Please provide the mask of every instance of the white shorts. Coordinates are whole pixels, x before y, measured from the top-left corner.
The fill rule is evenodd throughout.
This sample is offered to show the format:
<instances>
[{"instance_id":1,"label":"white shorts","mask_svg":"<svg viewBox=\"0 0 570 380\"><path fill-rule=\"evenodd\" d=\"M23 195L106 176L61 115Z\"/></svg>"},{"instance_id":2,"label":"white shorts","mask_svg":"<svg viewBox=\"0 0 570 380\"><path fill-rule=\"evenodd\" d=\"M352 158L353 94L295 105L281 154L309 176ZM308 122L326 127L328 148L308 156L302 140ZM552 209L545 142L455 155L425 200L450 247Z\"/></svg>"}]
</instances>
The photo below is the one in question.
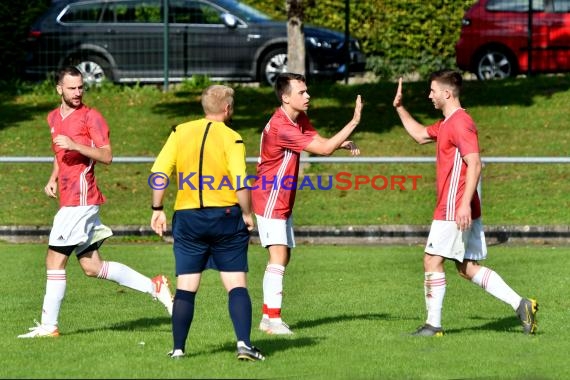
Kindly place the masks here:
<instances>
[{"instance_id":1,"label":"white shorts","mask_svg":"<svg viewBox=\"0 0 570 380\"><path fill-rule=\"evenodd\" d=\"M480 218L472 221L471 229L464 231L459 230L455 221L451 221L433 220L425 249L426 253L451 259L461 262L465 259L475 261L484 260L487 255L487 250L482 222Z\"/></svg>"},{"instance_id":2,"label":"white shorts","mask_svg":"<svg viewBox=\"0 0 570 380\"><path fill-rule=\"evenodd\" d=\"M295 248L295 241L294 237L292 215L287 219L272 219L263 217L256 214L258 232L261 244L264 248L273 245L285 245L291 248Z\"/></svg>"},{"instance_id":3,"label":"white shorts","mask_svg":"<svg viewBox=\"0 0 570 380\"><path fill-rule=\"evenodd\" d=\"M102 224L99 218L99 206L93 205L91 206L84 206L62 207L57 213L54 218L52 229L50 233L49 242L49 246L66 247L76 246L76 253L80 253L94 243L101 242L113 234L110 228Z\"/></svg>"}]
</instances>

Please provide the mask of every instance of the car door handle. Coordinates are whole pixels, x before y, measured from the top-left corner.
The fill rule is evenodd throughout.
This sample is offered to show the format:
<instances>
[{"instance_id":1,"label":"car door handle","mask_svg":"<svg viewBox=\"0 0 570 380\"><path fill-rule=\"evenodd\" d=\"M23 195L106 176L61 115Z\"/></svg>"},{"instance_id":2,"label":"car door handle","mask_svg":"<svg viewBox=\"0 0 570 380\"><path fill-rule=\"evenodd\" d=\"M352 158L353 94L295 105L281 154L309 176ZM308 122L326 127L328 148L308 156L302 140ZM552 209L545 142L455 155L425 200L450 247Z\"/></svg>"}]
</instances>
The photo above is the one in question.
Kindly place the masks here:
<instances>
[{"instance_id":1,"label":"car door handle","mask_svg":"<svg viewBox=\"0 0 570 380\"><path fill-rule=\"evenodd\" d=\"M108 34L116 34L116 31L113 29L107 29L105 33Z\"/></svg>"},{"instance_id":2,"label":"car door handle","mask_svg":"<svg viewBox=\"0 0 570 380\"><path fill-rule=\"evenodd\" d=\"M261 37L261 35L257 34L248 34L247 37L247 41L255 40L256 39L260 39Z\"/></svg>"}]
</instances>

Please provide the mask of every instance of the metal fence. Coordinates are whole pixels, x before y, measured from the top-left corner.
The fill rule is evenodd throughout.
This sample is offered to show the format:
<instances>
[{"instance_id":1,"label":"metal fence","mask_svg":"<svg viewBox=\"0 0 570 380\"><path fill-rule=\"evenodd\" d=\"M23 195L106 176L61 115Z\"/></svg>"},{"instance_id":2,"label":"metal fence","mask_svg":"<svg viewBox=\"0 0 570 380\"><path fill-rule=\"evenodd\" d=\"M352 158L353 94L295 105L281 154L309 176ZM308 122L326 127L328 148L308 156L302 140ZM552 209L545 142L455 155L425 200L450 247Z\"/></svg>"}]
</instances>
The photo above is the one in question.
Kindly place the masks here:
<instances>
[{"instance_id":1,"label":"metal fence","mask_svg":"<svg viewBox=\"0 0 570 380\"><path fill-rule=\"evenodd\" d=\"M352 163L356 164L369 163L431 163L435 163L435 157L380 157L301 157L301 163ZM498 163L521 164L566 164L570 163L570 157L482 157L483 164ZM30 156L0 156L0 163L49 163L53 162L53 157L49 156L40 156L36 157ZM112 162L119 163L153 163L156 157L114 157ZM252 164L257 162L258 157L247 157L246 162Z\"/></svg>"},{"instance_id":2,"label":"metal fence","mask_svg":"<svg viewBox=\"0 0 570 380\"><path fill-rule=\"evenodd\" d=\"M286 21L276 21L269 26L266 16L242 3L211 1L139 0L115 0L56 5L42 22L34 26L28 38L29 46L26 68L27 75L45 77L46 73L53 72L66 64L76 65L84 72L86 83L96 83L106 79L123 83L177 82L193 76L208 76L211 80L262 81L270 83L273 77L284 70L287 60L287 48L288 34ZM307 41L307 67L311 74L331 76L341 79L351 70L364 70L365 59L356 42L351 40L346 31L338 31L337 36L307 29L305 35Z\"/></svg>"},{"instance_id":3,"label":"metal fence","mask_svg":"<svg viewBox=\"0 0 570 380\"><path fill-rule=\"evenodd\" d=\"M393 243L420 244L425 240L429 226L411 226L394 224L382 226L365 226L325 227L321 226L297 228L296 234L299 238L299 242L313 243L338 244L358 243L362 244ZM520 240L526 242L546 241L559 242L567 242L570 236L569 226L565 224L561 226L509 226L499 225L486 227L486 234L490 242L504 242L512 240ZM302 157L301 161L305 163L346 164L421 164L435 164L435 157L387 157ZM570 165L570 157L482 157L483 162L486 167L497 164ZM49 227L43 227L35 226L0 226L0 237L13 241L34 241L49 234ZM53 156L0 156L0 165L25 164L40 165L53 163ZM118 236L153 236L153 231L146 227L134 226L117 226L113 229ZM140 157L123 157L114 157L114 162L128 165L147 164L154 162L155 158L150 156ZM21 196L21 188L8 185L5 200L13 196ZM21 176L21 172L1 170L3 174ZM247 157L246 161L251 165L257 162L257 157ZM564 209L565 205L556 204L549 207L555 207L559 210ZM478 194L482 196L482 182L478 186ZM25 186L29 186L28 181L23 181ZM518 195L519 202L525 199ZM541 189L546 195L549 190Z\"/></svg>"},{"instance_id":4,"label":"metal fence","mask_svg":"<svg viewBox=\"0 0 570 380\"><path fill-rule=\"evenodd\" d=\"M28 38L29 48L25 64L28 74L45 77L46 73L55 71L64 64L76 64L84 71L87 82L96 82L107 78L117 82L159 82L178 81L197 75L204 75L213 80L254 81L268 81L285 68L287 57L287 29L284 21L279 28L263 28L259 13L245 11L243 4L233 8L221 9L222 3L202 1L152 0L116 0L112 1L81 2L56 9L40 24L35 26ZM457 45L457 64L460 69L473 72L481 79L499 78L527 73L570 71L570 0L487 0L478 2L462 19L461 36ZM348 5L344 11L346 17L344 26L339 26L337 37L326 37L307 28L305 32L309 73L343 78L352 71L364 71L365 59L356 41L350 40Z\"/></svg>"}]
</instances>

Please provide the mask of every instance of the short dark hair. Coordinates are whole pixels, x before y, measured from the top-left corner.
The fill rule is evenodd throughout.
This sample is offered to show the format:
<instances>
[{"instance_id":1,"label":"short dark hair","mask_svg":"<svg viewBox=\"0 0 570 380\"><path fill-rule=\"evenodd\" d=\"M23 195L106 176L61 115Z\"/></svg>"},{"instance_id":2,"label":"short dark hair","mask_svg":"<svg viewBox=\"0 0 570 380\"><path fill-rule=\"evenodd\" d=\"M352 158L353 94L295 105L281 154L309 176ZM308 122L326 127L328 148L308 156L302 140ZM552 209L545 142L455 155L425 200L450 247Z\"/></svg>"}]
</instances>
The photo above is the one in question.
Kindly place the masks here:
<instances>
[{"instance_id":1,"label":"short dark hair","mask_svg":"<svg viewBox=\"0 0 570 380\"><path fill-rule=\"evenodd\" d=\"M429 82L435 81L441 84L447 85L453 89L453 96L458 97L461 91L462 85L462 77L460 73L456 71L449 69L443 69L438 71L434 72L430 75Z\"/></svg>"},{"instance_id":2,"label":"short dark hair","mask_svg":"<svg viewBox=\"0 0 570 380\"><path fill-rule=\"evenodd\" d=\"M82 72L75 66L66 66L59 70L56 77L56 84L61 84L63 79L66 75L69 75L75 77L79 76L83 76Z\"/></svg>"},{"instance_id":3,"label":"short dark hair","mask_svg":"<svg viewBox=\"0 0 570 380\"><path fill-rule=\"evenodd\" d=\"M306 82L306 79L304 75L295 73L280 73L277 77L274 86L276 95L280 103L282 102L282 98L283 94L289 94L291 90L290 81L293 80L297 80L302 82Z\"/></svg>"}]
</instances>

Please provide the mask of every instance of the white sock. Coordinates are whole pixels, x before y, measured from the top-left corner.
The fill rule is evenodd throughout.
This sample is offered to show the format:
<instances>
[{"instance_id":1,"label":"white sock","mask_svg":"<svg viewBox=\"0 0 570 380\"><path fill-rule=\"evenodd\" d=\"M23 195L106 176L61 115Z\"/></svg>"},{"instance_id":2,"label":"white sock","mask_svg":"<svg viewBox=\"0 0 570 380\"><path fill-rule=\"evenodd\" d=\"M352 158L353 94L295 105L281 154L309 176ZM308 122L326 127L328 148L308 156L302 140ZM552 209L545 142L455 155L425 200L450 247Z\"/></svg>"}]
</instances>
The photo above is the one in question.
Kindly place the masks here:
<instances>
[{"instance_id":1,"label":"white sock","mask_svg":"<svg viewBox=\"0 0 570 380\"><path fill-rule=\"evenodd\" d=\"M425 272L424 290L427 313L427 318L426 323L427 323L434 327L441 327L441 319L443 302L446 290L446 281L444 272Z\"/></svg>"},{"instance_id":2,"label":"white sock","mask_svg":"<svg viewBox=\"0 0 570 380\"><path fill-rule=\"evenodd\" d=\"M263 280L263 301L267 306L268 316L272 322L280 322L281 320L282 295L283 287L283 279L285 270L284 266L276 264L268 264L266 268Z\"/></svg>"},{"instance_id":3,"label":"white sock","mask_svg":"<svg viewBox=\"0 0 570 380\"><path fill-rule=\"evenodd\" d=\"M101 269L97 277L98 278L110 280L116 282L121 285L146 293L153 295L154 291L154 287L151 279L141 274L127 266L121 263L104 261Z\"/></svg>"},{"instance_id":4,"label":"white sock","mask_svg":"<svg viewBox=\"0 0 570 380\"><path fill-rule=\"evenodd\" d=\"M516 311L522 299L512 288L510 288L498 274L492 270L486 267L482 267L472 279L472 282L478 285L493 296L510 305Z\"/></svg>"},{"instance_id":5,"label":"white sock","mask_svg":"<svg viewBox=\"0 0 570 380\"><path fill-rule=\"evenodd\" d=\"M54 326L58 326L58 317L60 309L66 290L66 270L47 270L46 290L43 302L41 321L41 325Z\"/></svg>"}]
</instances>

